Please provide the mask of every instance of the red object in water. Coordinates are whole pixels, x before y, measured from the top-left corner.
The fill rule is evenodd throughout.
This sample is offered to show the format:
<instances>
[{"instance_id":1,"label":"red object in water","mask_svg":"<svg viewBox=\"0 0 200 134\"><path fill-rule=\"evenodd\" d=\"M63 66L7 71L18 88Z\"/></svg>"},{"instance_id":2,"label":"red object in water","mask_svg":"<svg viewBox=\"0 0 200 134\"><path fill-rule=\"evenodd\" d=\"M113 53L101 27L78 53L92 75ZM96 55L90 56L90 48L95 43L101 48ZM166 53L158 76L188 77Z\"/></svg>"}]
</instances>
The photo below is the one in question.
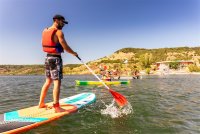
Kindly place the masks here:
<instances>
[{"instance_id":1,"label":"red object in water","mask_svg":"<svg viewBox=\"0 0 200 134\"><path fill-rule=\"evenodd\" d=\"M127 105L128 102L126 98L117 92L116 92L111 89L109 89L109 91L112 95L119 106L123 107L123 106Z\"/></svg>"}]
</instances>

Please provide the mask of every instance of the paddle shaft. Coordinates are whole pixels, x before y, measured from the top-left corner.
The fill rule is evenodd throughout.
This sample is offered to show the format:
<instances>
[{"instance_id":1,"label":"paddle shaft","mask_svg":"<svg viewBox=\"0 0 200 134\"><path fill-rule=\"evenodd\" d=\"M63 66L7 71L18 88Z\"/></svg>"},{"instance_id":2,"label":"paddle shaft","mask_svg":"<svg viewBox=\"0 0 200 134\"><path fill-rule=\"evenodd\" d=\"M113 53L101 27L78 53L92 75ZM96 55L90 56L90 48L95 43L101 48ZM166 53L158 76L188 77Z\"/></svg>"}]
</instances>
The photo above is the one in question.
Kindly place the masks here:
<instances>
[{"instance_id":1,"label":"paddle shaft","mask_svg":"<svg viewBox=\"0 0 200 134\"><path fill-rule=\"evenodd\" d=\"M82 61L80 57L77 56L79 55L75 56L82 62L93 75L105 86L112 95L114 98L117 104L121 107L125 106L128 102L126 98L120 94L114 91L107 86L98 76L94 73L92 69L88 68L90 67L88 66Z\"/></svg>"},{"instance_id":2,"label":"paddle shaft","mask_svg":"<svg viewBox=\"0 0 200 134\"><path fill-rule=\"evenodd\" d=\"M91 68L82 61L80 57L76 56L87 68L100 82L108 89L110 89L101 79L97 76Z\"/></svg>"}]
</instances>

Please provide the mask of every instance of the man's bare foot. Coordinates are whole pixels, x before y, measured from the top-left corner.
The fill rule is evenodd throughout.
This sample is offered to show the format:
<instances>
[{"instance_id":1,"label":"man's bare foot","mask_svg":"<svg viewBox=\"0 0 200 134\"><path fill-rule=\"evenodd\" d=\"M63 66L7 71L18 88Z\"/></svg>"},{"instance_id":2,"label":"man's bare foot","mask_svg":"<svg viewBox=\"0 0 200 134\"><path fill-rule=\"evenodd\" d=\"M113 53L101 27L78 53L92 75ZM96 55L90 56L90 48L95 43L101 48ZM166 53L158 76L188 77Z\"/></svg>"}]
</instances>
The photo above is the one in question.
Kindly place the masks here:
<instances>
[{"instance_id":1,"label":"man's bare foot","mask_svg":"<svg viewBox=\"0 0 200 134\"><path fill-rule=\"evenodd\" d=\"M65 112L68 111L60 107L54 107L55 111L55 113Z\"/></svg>"},{"instance_id":2,"label":"man's bare foot","mask_svg":"<svg viewBox=\"0 0 200 134\"><path fill-rule=\"evenodd\" d=\"M53 104L53 108L55 109L55 113L66 112L66 110L60 107L59 101L58 103Z\"/></svg>"},{"instance_id":3,"label":"man's bare foot","mask_svg":"<svg viewBox=\"0 0 200 134\"><path fill-rule=\"evenodd\" d=\"M40 104L39 103L38 108L47 108L49 106L45 104Z\"/></svg>"}]
</instances>

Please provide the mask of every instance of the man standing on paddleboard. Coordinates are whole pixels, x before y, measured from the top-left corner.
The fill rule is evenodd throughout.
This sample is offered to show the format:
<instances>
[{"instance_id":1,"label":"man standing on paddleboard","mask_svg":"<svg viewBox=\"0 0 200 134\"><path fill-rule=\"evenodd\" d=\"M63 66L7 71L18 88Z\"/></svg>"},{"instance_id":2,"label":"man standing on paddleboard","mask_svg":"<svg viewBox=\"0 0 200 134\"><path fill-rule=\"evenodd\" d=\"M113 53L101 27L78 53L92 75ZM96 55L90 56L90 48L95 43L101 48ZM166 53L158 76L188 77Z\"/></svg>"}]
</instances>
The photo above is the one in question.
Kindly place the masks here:
<instances>
[{"instance_id":1,"label":"man standing on paddleboard","mask_svg":"<svg viewBox=\"0 0 200 134\"><path fill-rule=\"evenodd\" d=\"M39 106L37 107L42 108L48 107L46 106L44 101L48 90L52 82L54 84L53 93L53 109L54 107L56 113L59 112L64 112L64 109L61 108L59 104L59 98L60 92L61 80L63 77L63 71L62 73L63 65L61 55L64 51L64 50L69 53L75 56L78 56L78 54L72 50L65 40L64 35L62 31L62 28L68 23L62 15L55 15L53 18L53 24L51 27L45 28L42 34L42 43L43 51L47 53L47 55L45 59L45 70L46 80L42 88L40 97Z\"/></svg>"}]
</instances>

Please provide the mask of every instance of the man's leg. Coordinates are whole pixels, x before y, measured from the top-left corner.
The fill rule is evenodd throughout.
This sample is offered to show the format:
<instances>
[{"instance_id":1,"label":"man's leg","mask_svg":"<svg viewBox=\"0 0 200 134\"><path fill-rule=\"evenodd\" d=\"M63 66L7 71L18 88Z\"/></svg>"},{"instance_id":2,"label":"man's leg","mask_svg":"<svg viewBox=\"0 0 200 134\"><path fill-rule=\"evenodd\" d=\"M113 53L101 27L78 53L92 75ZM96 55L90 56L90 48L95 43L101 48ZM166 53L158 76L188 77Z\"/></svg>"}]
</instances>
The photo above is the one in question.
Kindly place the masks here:
<instances>
[{"instance_id":1,"label":"man's leg","mask_svg":"<svg viewBox=\"0 0 200 134\"><path fill-rule=\"evenodd\" d=\"M45 107L45 102L44 101L48 90L52 82L53 81L49 78L46 78L46 81L43 86L41 92L39 104L39 108L41 108Z\"/></svg>"},{"instance_id":2,"label":"man's leg","mask_svg":"<svg viewBox=\"0 0 200 134\"><path fill-rule=\"evenodd\" d=\"M63 112L67 111L66 110L61 108L59 103L60 89L61 84L61 80L54 80L54 84L53 95L54 102L53 106L55 110L56 113Z\"/></svg>"},{"instance_id":3,"label":"man's leg","mask_svg":"<svg viewBox=\"0 0 200 134\"><path fill-rule=\"evenodd\" d=\"M60 91L61 81L62 80L54 80L54 87L53 92L53 96L54 102L53 100L54 104L55 104L59 102Z\"/></svg>"}]
</instances>

